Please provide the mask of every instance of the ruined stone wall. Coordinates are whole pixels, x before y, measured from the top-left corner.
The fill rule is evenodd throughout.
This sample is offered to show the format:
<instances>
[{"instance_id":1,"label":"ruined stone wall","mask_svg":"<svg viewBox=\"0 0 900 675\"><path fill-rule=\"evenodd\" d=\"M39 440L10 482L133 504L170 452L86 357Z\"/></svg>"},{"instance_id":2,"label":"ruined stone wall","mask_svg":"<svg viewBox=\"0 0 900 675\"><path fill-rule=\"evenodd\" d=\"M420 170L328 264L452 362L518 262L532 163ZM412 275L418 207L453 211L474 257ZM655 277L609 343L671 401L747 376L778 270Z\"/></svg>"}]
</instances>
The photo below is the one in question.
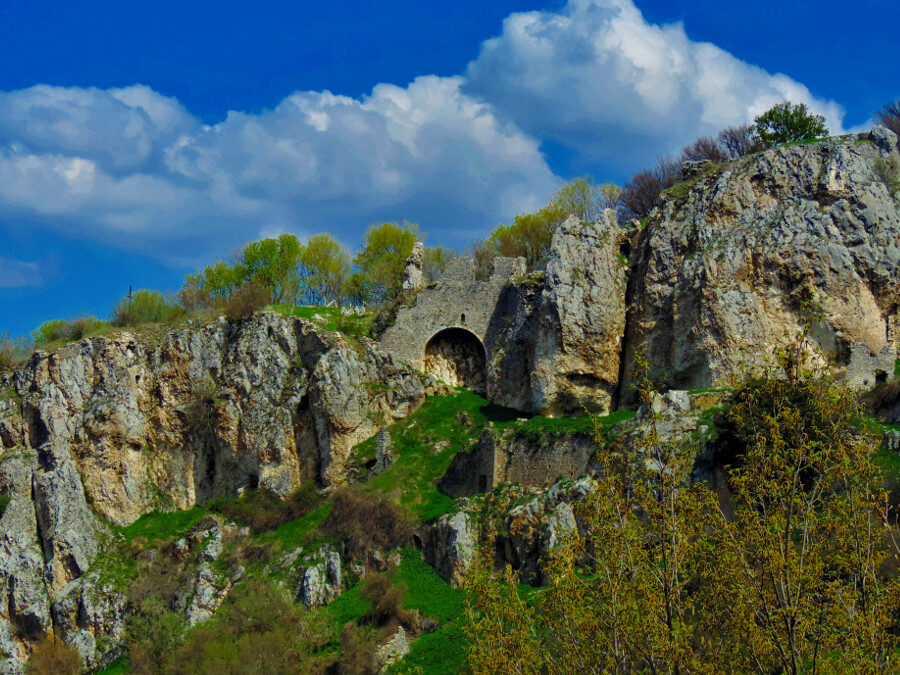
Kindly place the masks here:
<instances>
[{"instance_id":1,"label":"ruined stone wall","mask_svg":"<svg viewBox=\"0 0 900 675\"><path fill-rule=\"evenodd\" d=\"M426 288L416 296L415 305L399 308L394 324L383 333L380 342L381 346L396 358L419 369L425 368L425 350L429 341L442 330L455 327L468 330L480 340L490 355L492 347L488 342L488 329L502 293L512 280L525 273L525 263L523 258L498 258L494 260L493 272L486 282L476 278L473 259L461 257L452 260L437 283Z\"/></svg>"}]
</instances>

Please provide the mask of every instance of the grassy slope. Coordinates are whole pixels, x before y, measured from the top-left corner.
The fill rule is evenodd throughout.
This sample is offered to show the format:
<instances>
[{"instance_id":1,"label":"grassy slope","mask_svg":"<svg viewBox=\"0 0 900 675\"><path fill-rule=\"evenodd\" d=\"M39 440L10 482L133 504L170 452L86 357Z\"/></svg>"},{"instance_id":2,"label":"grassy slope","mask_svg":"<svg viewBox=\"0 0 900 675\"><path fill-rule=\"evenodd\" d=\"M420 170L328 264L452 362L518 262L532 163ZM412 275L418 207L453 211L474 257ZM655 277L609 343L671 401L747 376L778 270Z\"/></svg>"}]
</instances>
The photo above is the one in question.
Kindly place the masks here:
<instances>
[{"instance_id":1,"label":"grassy slope","mask_svg":"<svg viewBox=\"0 0 900 675\"><path fill-rule=\"evenodd\" d=\"M454 395L429 398L414 415L389 426L396 460L385 472L362 484L364 488L390 496L422 522L451 510L454 501L438 491L436 485L457 452L471 449L487 424L499 429L511 429L531 438L568 433L591 433L598 428L602 433L618 422L634 415L628 411L601 418L520 418L520 413L494 405L473 392L462 390ZM410 654L395 668L395 672L419 672L436 675L461 672L465 662L465 643L461 625L464 592L453 588L423 561L416 549L405 549L400 566L393 572L393 582L405 588L405 607L432 618L438 623L438 630L422 636L412 644ZM186 511L148 514L126 528L115 528L120 542L109 547L98 562L105 575L118 583L126 583L136 572L137 564L127 551L133 552L136 544L144 548L180 538L209 510L197 507ZM314 550L324 540L319 528L332 510L331 502L326 500L301 517L257 536L258 542L273 545L272 556L301 547L306 551ZM349 622L361 622L372 607L363 594L364 582L359 582L321 611L332 625L340 627ZM374 456L376 440L373 436L355 447L355 458L361 463ZM117 663L105 673L128 673L127 664ZM248 578L264 572L262 568L248 571Z\"/></svg>"}]
</instances>

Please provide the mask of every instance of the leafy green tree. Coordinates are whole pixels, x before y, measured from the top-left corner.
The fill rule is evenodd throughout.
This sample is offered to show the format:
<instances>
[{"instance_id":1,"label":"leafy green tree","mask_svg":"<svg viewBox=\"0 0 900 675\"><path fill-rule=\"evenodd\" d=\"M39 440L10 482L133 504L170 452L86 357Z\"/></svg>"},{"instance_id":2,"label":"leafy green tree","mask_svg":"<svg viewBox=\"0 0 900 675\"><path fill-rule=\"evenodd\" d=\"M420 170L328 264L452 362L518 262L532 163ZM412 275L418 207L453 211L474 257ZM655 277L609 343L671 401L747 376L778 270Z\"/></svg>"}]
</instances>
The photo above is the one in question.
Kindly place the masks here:
<instances>
[{"instance_id":1,"label":"leafy green tree","mask_svg":"<svg viewBox=\"0 0 900 675\"><path fill-rule=\"evenodd\" d=\"M344 286L350 274L350 256L345 247L333 237L325 232L309 238L300 256L300 289L311 304L317 305L341 299Z\"/></svg>"},{"instance_id":2,"label":"leafy green tree","mask_svg":"<svg viewBox=\"0 0 900 675\"><path fill-rule=\"evenodd\" d=\"M754 132L762 148L771 148L778 145L791 142L808 141L829 135L824 116L810 113L804 103L792 104L786 101L774 106L762 114L755 118Z\"/></svg>"},{"instance_id":3,"label":"leafy green tree","mask_svg":"<svg viewBox=\"0 0 900 675\"><path fill-rule=\"evenodd\" d=\"M365 271L357 271L350 274L345 283L343 291L344 295L348 302L354 305L361 306L369 304L373 300L375 291L371 277Z\"/></svg>"},{"instance_id":4,"label":"leafy green tree","mask_svg":"<svg viewBox=\"0 0 900 675\"><path fill-rule=\"evenodd\" d=\"M424 251L423 268L423 273L427 282L431 283L437 280L441 275L446 265L453 256L453 252L448 248L441 246L434 247L426 246Z\"/></svg>"},{"instance_id":5,"label":"leafy green tree","mask_svg":"<svg viewBox=\"0 0 900 675\"><path fill-rule=\"evenodd\" d=\"M404 221L399 223L389 222L371 226L367 231L362 247L356 255L354 261L357 266L368 275L372 285L373 299L380 301L394 297L400 292L406 259L411 255L414 244L422 238L418 225Z\"/></svg>"},{"instance_id":6,"label":"leafy green tree","mask_svg":"<svg viewBox=\"0 0 900 675\"><path fill-rule=\"evenodd\" d=\"M242 273L242 282L255 281L264 287L272 290L274 301L295 304L297 297L297 268L304 250L303 246L294 234L283 234L276 238L269 238L247 244L242 251L240 266Z\"/></svg>"},{"instance_id":7,"label":"leafy green tree","mask_svg":"<svg viewBox=\"0 0 900 675\"><path fill-rule=\"evenodd\" d=\"M559 218L563 220L570 215L575 216L584 222L594 222L599 219L603 211L616 206L621 190L616 184L612 183L597 184L591 176L583 176L568 181L555 192L548 205L549 209Z\"/></svg>"},{"instance_id":8,"label":"leafy green tree","mask_svg":"<svg viewBox=\"0 0 900 675\"><path fill-rule=\"evenodd\" d=\"M227 298L245 281L244 268L238 264L232 265L222 260L216 260L199 272L187 275L186 280L186 286L199 289L215 298Z\"/></svg>"}]
</instances>

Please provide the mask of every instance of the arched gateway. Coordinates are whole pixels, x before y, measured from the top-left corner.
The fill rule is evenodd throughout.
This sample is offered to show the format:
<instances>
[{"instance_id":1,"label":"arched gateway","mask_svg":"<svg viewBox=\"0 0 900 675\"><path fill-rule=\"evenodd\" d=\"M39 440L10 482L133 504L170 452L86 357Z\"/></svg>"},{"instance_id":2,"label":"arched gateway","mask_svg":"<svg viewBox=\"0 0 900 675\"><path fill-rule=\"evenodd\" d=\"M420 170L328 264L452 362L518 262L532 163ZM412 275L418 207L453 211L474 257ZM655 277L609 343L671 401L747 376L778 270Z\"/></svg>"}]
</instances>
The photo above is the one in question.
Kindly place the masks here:
<instances>
[{"instance_id":1,"label":"arched gateway","mask_svg":"<svg viewBox=\"0 0 900 675\"><path fill-rule=\"evenodd\" d=\"M424 362L425 370L433 374L451 386L462 386L484 394L486 383L486 354L481 340L472 332L464 328L452 327L437 332L425 345Z\"/></svg>"},{"instance_id":2,"label":"arched gateway","mask_svg":"<svg viewBox=\"0 0 900 675\"><path fill-rule=\"evenodd\" d=\"M414 300L398 309L393 325L386 329L380 339L381 346L397 358L415 367L432 373L449 384L484 392L487 388L489 356L493 348L489 335L492 319L503 292L512 280L525 273L524 258L495 258L491 276L485 280L476 279L473 259L460 257L450 261L439 280L417 292Z\"/></svg>"}]
</instances>

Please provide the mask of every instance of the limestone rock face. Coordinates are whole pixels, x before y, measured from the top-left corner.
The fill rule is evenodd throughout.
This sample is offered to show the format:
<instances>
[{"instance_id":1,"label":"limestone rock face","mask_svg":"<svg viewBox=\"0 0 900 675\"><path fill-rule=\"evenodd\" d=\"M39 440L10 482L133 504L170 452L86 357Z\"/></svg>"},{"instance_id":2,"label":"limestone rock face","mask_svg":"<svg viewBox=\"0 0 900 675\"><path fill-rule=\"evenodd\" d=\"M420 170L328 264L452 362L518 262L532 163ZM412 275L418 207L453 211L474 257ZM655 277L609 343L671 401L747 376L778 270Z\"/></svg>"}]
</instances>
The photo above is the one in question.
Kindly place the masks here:
<instances>
[{"instance_id":1,"label":"limestone rock face","mask_svg":"<svg viewBox=\"0 0 900 675\"><path fill-rule=\"evenodd\" d=\"M553 239L548 260L535 341L535 355L531 379L534 412L553 415L579 414L585 405L594 412L610 412L619 375L619 360L625 325L625 294L627 278L627 263L622 251L624 236L616 224L613 212L607 210L597 223L583 223L572 216L558 228Z\"/></svg>"},{"instance_id":2,"label":"limestone rock face","mask_svg":"<svg viewBox=\"0 0 900 675\"><path fill-rule=\"evenodd\" d=\"M628 242L616 223L613 212L608 211L595 223L584 223L573 217L565 221L554 234L545 273L521 280L503 295L495 313L498 336L491 341L488 398L503 405L530 412L552 415L580 414L585 410L603 413L610 412L618 380L621 343L625 328Z\"/></svg>"},{"instance_id":3,"label":"limestone rock face","mask_svg":"<svg viewBox=\"0 0 900 675\"><path fill-rule=\"evenodd\" d=\"M173 330L151 347L130 334L84 340L50 354L38 352L15 379L14 390L22 402L4 418L11 447L19 443L46 455L35 481L35 494L45 513L59 495L70 495L59 506L72 518L81 518L72 504L84 504L84 493L104 519L123 526L162 504L184 509L222 494L234 494L240 488L262 486L283 495L314 476L326 483L340 483L350 448L386 423L410 413L424 400L424 387L412 370L395 364L368 340L353 348L338 335L325 333L306 321L266 313L239 323L220 321L206 326ZM80 565L77 554L63 563Z\"/></svg>"},{"instance_id":4,"label":"limestone rock face","mask_svg":"<svg viewBox=\"0 0 900 675\"><path fill-rule=\"evenodd\" d=\"M96 646L120 644L123 616L121 595L97 586L97 579L86 575L110 533L103 520L122 526L157 508L187 508L247 488L263 487L284 496L312 477L326 484L342 483L350 449L386 424L415 410L425 397L425 387L416 372L395 363L368 339L354 345L303 320L265 313L250 319L173 330L151 342L126 333L83 340L50 353L38 352L20 369L0 381L0 673L19 672L37 641L53 630L79 649L88 668L105 666L111 653ZM190 624L208 619L227 593L233 579L220 576L211 564L222 553L222 529L214 522L183 546L188 552L204 541L193 589L181 608Z\"/></svg>"},{"instance_id":5,"label":"limestone rock face","mask_svg":"<svg viewBox=\"0 0 900 675\"><path fill-rule=\"evenodd\" d=\"M425 527L421 533L422 549L425 559L442 577L457 587L461 586L466 572L474 559L477 535L470 515L464 511L442 516L433 524Z\"/></svg>"},{"instance_id":6,"label":"limestone rock face","mask_svg":"<svg viewBox=\"0 0 900 675\"><path fill-rule=\"evenodd\" d=\"M633 357L642 353L653 371L673 388L686 389L726 385L730 377L770 360L776 348L793 340L804 325L810 325L810 352L835 359L849 384L865 389L890 375L897 352L897 328L900 294L900 196L890 193L877 168L897 159L893 133L878 128L870 139L851 136L811 144L783 147L749 156L696 178L694 183L674 188L651 215L640 237L629 293L629 312L624 361L626 386L631 383Z\"/></svg>"}]
</instances>

